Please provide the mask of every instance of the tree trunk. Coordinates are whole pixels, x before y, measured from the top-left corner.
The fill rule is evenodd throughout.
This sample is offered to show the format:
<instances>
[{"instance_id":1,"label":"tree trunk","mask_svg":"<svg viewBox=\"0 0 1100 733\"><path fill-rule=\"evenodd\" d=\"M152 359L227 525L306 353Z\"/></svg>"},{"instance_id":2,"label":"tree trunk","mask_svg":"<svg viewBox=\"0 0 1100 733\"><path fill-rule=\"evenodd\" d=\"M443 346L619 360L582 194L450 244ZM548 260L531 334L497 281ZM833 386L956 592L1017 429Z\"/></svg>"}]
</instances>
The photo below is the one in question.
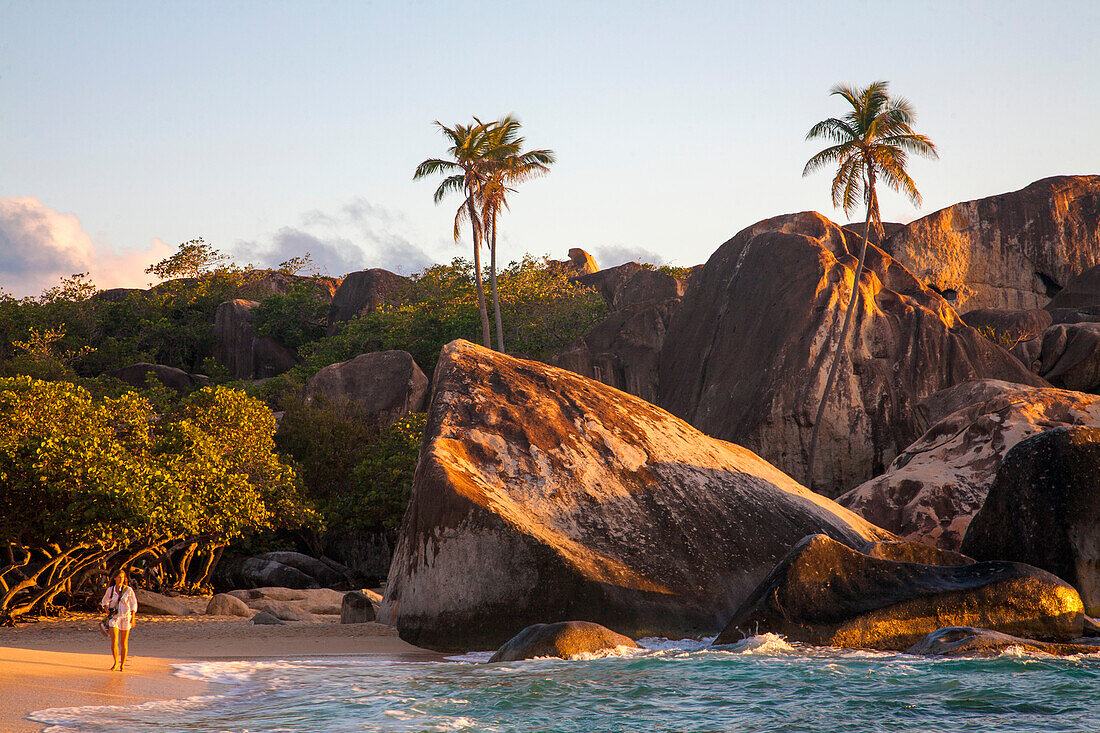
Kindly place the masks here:
<instances>
[{"instance_id":1,"label":"tree trunk","mask_svg":"<svg viewBox=\"0 0 1100 733\"><path fill-rule=\"evenodd\" d=\"M495 317L495 321L497 340L497 350L503 354L505 350L503 336L502 320L498 295L496 263L497 247L496 214L494 211L491 216L490 240L491 258L491 285Z\"/></svg>"},{"instance_id":2,"label":"tree trunk","mask_svg":"<svg viewBox=\"0 0 1100 733\"><path fill-rule=\"evenodd\" d=\"M478 303L482 327L483 345L487 348L491 348L490 329L486 305L480 256L480 249L481 239L478 225L477 214L472 195L467 198L468 213L470 218L474 249L474 264L476 287L478 298Z\"/></svg>"},{"instance_id":3,"label":"tree trunk","mask_svg":"<svg viewBox=\"0 0 1100 733\"><path fill-rule=\"evenodd\" d=\"M874 201L874 180L872 176L869 180L870 195L868 199L864 233L853 284L853 290L845 316L839 341L835 349L831 367L812 428L808 452L805 483L809 488L814 489L813 480L814 462L817 439L827 400L836 378L841 358L841 353L847 344L847 337L852 318L860 297L860 282L863 270Z\"/></svg>"}]
</instances>

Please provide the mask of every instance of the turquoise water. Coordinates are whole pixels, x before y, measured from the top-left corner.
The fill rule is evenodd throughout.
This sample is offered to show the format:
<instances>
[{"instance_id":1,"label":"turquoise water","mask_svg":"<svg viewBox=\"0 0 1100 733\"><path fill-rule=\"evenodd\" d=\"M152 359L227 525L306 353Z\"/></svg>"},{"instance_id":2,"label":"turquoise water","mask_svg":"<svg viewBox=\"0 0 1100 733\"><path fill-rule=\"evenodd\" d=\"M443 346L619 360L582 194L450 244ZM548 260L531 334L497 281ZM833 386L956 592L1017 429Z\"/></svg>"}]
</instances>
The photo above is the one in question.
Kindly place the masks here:
<instances>
[{"instance_id":1,"label":"turquoise water","mask_svg":"<svg viewBox=\"0 0 1100 733\"><path fill-rule=\"evenodd\" d=\"M233 684L224 694L130 707L88 708L42 711L32 716L55 732L74 731L124 733L180 731L191 733L338 733L356 731L551 731L555 732L636 731L859 731L983 732L990 731L1100 731L1100 655L1063 659L1007 653L991 659L928 659L896 654L793 648L777 637L766 635L748 640L731 651L706 651L697 643L648 640L644 651L593 659L528 661L493 665L476 663L489 655L469 655L444 662L414 663L379 662L349 657L271 662L216 662L179 665L178 675Z\"/></svg>"}]
</instances>

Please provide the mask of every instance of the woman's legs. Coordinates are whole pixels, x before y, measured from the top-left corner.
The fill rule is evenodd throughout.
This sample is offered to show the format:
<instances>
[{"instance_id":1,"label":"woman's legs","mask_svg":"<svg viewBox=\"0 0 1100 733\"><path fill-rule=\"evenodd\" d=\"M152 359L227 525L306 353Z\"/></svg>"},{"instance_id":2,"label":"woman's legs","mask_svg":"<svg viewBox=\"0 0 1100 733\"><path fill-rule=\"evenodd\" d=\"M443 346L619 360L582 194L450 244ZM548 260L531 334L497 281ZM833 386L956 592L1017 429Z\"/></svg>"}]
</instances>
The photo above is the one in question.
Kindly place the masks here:
<instances>
[{"instance_id":1,"label":"woman's legs","mask_svg":"<svg viewBox=\"0 0 1100 733\"><path fill-rule=\"evenodd\" d=\"M118 635L120 643L120 652L121 660L118 667L119 671L122 671L126 662L128 654L128 639L130 631L128 630L119 630Z\"/></svg>"},{"instance_id":2,"label":"woman's legs","mask_svg":"<svg viewBox=\"0 0 1100 733\"><path fill-rule=\"evenodd\" d=\"M113 671L118 667L119 661L120 630L113 626L109 626L111 649L113 659L113 663L111 669ZM128 632L120 632L123 633L127 633L128 636Z\"/></svg>"}]
</instances>

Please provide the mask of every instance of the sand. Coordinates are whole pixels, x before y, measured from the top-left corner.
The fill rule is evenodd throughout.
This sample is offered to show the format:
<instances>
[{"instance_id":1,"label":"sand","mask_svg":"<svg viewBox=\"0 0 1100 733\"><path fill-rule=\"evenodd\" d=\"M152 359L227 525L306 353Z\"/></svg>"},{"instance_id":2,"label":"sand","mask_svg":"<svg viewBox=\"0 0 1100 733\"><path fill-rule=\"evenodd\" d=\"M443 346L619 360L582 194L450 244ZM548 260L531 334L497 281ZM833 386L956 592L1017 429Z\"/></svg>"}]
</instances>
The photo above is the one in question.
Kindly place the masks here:
<instances>
[{"instance_id":1,"label":"sand","mask_svg":"<svg viewBox=\"0 0 1100 733\"><path fill-rule=\"evenodd\" d=\"M267 658L311 658L336 655L376 656L380 658L419 661L439 660L441 655L401 642L393 628L373 623L340 625L337 617L320 615L318 624L290 623L284 626L253 626L244 618L202 616L138 616L137 625L131 633L130 656L125 673L112 672L109 643L97 630L99 615L73 614L61 619L47 619L0 630L0 731L25 732L42 730L43 726L26 718L33 710L92 705L134 705L153 700L173 699L217 692L220 686L176 677L172 673L172 663L201 660L241 660ZM197 611L205 608L206 598L181 599Z\"/></svg>"}]
</instances>

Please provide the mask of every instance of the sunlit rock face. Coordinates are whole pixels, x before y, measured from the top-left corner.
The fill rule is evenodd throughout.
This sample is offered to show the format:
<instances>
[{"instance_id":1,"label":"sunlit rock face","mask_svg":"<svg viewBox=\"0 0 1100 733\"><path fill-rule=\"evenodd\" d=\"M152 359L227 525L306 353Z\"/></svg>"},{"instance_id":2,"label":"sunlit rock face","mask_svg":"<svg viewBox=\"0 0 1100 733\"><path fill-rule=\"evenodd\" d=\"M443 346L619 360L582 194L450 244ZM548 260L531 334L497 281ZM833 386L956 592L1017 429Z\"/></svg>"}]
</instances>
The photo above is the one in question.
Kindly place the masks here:
<instances>
[{"instance_id":1,"label":"sunlit rock face","mask_svg":"<svg viewBox=\"0 0 1100 733\"><path fill-rule=\"evenodd\" d=\"M735 643L748 635L768 632L786 635L788 640L823 646L905 651L931 633L946 626L971 626L1043 641L1066 642L1080 637L1085 626L1081 598L1069 584L1040 569L1014 562L984 562L953 566L938 566L873 558L820 534L801 541L735 613L726 629L714 641L715 646Z\"/></svg>"},{"instance_id":2,"label":"sunlit rock face","mask_svg":"<svg viewBox=\"0 0 1100 733\"><path fill-rule=\"evenodd\" d=\"M1053 385L1069 389L1094 392L1100 389L1100 321L1054 324L1044 332L1039 353L1039 373Z\"/></svg>"},{"instance_id":3,"label":"sunlit rock face","mask_svg":"<svg viewBox=\"0 0 1100 733\"><path fill-rule=\"evenodd\" d=\"M912 409L921 398L970 378L989 377L1037 385L1046 384L1010 355L966 326L948 303L881 250L869 244L860 288L862 294L820 430L812 473L806 465L811 430L851 294L861 240L813 211L758 222L721 246L694 278L668 330L661 355L658 403L706 433L747 446L789 474L812 479L812 488L833 497L882 472L901 451L924 431Z\"/></svg>"},{"instance_id":4,"label":"sunlit rock face","mask_svg":"<svg viewBox=\"0 0 1100 733\"><path fill-rule=\"evenodd\" d=\"M612 312L588 333L552 360L554 364L653 402L657 400L660 354L668 327L686 289L686 282L669 274L647 269L638 269L625 278L606 281L615 284L608 301Z\"/></svg>"},{"instance_id":5,"label":"sunlit rock face","mask_svg":"<svg viewBox=\"0 0 1100 733\"><path fill-rule=\"evenodd\" d=\"M1060 176L1042 179L1018 191L957 204L914 221L885 241L884 248L923 282L950 297L956 307L965 310L981 308L1028 309L1042 307L1077 275L1100 262L1100 176Z\"/></svg>"},{"instance_id":6,"label":"sunlit rock face","mask_svg":"<svg viewBox=\"0 0 1100 733\"><path fill-rule=\"evenodd\" d=\"M1038 362L1045 331L1052 324L1052 317L1049 311L1038 309L1015 310L984 308L970 311L963 314L963 320L970 326L976 329L984 336L1007 349L1029 370L1038 373L1040 366Z\"/></svg>"},{"instance_id":7,"label":"sunlit rock face","mask_svg":"<svg viewBox=\"0 0 1100 733\"><path fill-rule=\"evenodd\" d=\"M988 657L1000 655L1011 648L1029 654L1047 654L1059 656L1100 653L1100 639L1092 639L1093 643L1049 643L971 627L948 627L933 632L907 650L907 654L946 657Z\"/></svg>"},{"instance_id":8,"label":"sunlit rock face","mask_svg":"<svg viewBox=\"0 0 1100 733\"><path fill-rule=\"evenodd\" d=\"M1066 425L1088 425L1100 427L1100 396L1050 388L1037 388L993 380L980 380L963 384L935 396L936 402L953 405L971 399L966 405L937 421L927 432L903 451L885 472L838 498L838 502L874 523L907 539L957 551L970 523L984 502L1006 454L1020 441L1039 432Z\"/></svg>"},{"instance_id":9,"label":"sunlit rock face","mask_svg":"<svg viewBox=\"0 0 1100 733\"><path fill-rule=\"evenodd\" d=\"M819 531L852 546L894 537L804 487L747 449L706 436L652 404L566 370L502 355L461 340L445 346L435 373L432 401L411 497L390 570L382 614L409 642L435 649L493 649L532 623L585 619L634 638L653 635L675 638L717 633L734 610L797 540Z\"/></svg>"},{"instance_id":10,"label":"sunlit rock face","mask_svg":"<svg viewBox=\"0 0 1100 733\"><path fill-rule=\"evenodd\" d=\"M426 376L408 352L395 350L361 354L350 360L329 365L318 371L307 383L303 393L304 401L309 404L319 400L329 404L347 401L354 403L382 424L391 424L409 413L423 410L429 384Z\"/></svg>"},{"instance_id":11,"label":"sunlit rock face","mask_svg":"<svg viewBox=\"0 0 1100 733\"><path fill-rule=\"evenodd\" d=\"M368 314L380 305L394 298L408 286L408 279L387 270L376 268L349 273L334 292L328 317L328 332L331 336L336 330L339 323L348 321L355 317Z\"/></svg>"},{"instance_id":12,"label":"sunlit rock face","mask_svg":"<svg viewBox=\"0 0 1100 733\"><path fill-rule=\"evenodd\" d=\"M971 522L962 545L962 550L978 559L1012 560L1032 564L1064 578L1079 590L1090 615L1100 615L1100 429L1093 427L1060 427L1031 437L1017 444L1004 459L984 505Z\"/></svg>"}]
</instances>

